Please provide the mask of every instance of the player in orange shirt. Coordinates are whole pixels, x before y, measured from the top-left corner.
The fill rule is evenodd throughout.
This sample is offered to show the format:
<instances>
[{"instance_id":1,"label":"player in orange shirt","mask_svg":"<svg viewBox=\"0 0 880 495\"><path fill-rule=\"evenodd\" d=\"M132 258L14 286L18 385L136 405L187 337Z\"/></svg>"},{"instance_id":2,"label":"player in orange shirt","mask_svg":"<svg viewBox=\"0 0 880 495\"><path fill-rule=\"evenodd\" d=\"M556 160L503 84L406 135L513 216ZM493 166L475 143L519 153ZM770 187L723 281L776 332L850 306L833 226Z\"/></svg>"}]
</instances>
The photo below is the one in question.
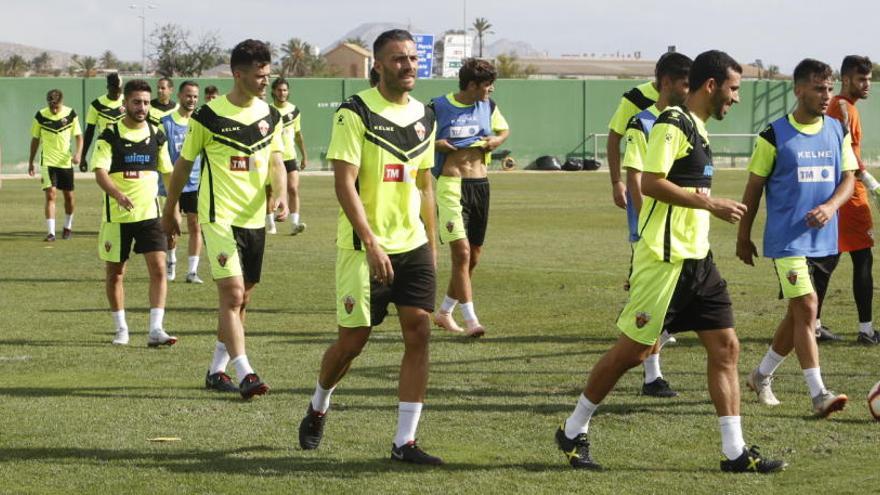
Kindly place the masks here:
<instances>
[{"instance_id":1,"label":"player in orange shirt","mask_svg":"<svg viewBox=\"0 0 880 495\"><path fill-rule=\"evenodd\" d=\"M880 343L880 332L875 332L872 322L873 279L872 274L873 257L871 249L874 245L872 229L873 225L867 190L861 181L856 181L854 192L850 200L839 209L839 230L838 241L839 253L849 252L853 264L853 291L859 319L858 343L871 346ZM840 72L842 81L840 93L831 100L827 114L840 120L852 135L852 145L859 164L858 178L865 167L861 159L860 144L862 133L860 117L855 102L868 97L873 65L869 58L864 56L851 55L844 58ZM821 316L822 304L832 274L839 260L839 254L822 258L808 258L819 301L817 317ZM830 332L817 318L816 336L818 341L840 340L838 336Z\"/></svg>"}]
</instances>

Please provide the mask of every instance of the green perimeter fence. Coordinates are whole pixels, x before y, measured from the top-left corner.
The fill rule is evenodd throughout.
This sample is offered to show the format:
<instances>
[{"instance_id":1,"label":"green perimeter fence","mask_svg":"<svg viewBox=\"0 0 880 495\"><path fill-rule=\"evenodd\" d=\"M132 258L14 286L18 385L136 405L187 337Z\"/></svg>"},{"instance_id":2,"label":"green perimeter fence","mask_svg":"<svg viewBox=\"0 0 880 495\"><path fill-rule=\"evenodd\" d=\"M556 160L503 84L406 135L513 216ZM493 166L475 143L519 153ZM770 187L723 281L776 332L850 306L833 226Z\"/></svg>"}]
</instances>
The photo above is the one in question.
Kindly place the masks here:
<instances>
[{"instance_id":1,"label":"green perimeter fence","mask_svg":"<svg viewBox=\"0 0 880 495\"><path fill-rule=\"evenodd\" d=\"M593 157L594 150L598 150L598 159L603 162L607 124L623 92L644 81L634 80L499 80L494 97L511 126L511 138L504 144L522 168L540 155L554 155L563 160L568 156ZM74 108L83 122L88 103L104 92L105 80L99 77L86 79L58 78L0 78L0 135L5 173L22 172L28 156L31 120L36 111L44 106L46 92L53 88L62 89L66 104ZM718 137L712 140L716 156L731 157L730 164L737 158L749 155L754 139L745 135L757 134L768 122L792 109L795 101L789 81L744 81L740 92L741 100L722 122L712 122L710 132L721 135L732 134L738 137ZM345 98L367 87L367 81L358 79L310 79L291 79L291 99L301 110L303 132L313 170L327 167L323 159L329 139L332 113ZM880 138L875 130L880 129L880 100L869 99L859 104L865 133L862 145L864 160L873 162L880 154ZM457 81L448 79L420 80L413 95L422 101L457 89ZM232 79L197 79L203 88L211 83L224 92L231 88ZM719 165L725 166L725 159L721 157Z\"/></svg>"}]
</instances>

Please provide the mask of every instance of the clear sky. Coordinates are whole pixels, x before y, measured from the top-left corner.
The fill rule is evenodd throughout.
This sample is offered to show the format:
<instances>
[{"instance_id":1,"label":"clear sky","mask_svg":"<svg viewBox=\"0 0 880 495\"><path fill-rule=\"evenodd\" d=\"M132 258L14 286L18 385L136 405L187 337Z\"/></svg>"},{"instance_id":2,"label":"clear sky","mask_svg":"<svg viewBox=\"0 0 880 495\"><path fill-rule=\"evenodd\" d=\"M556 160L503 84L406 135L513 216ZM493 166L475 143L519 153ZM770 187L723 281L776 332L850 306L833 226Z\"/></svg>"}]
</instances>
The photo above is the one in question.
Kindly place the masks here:
<instances>
[{"instance_id":1,"label":"clear sky","mask_svg":"<svg viewBox=\"0 0 880 495\"><path fill-rule=\"evenodd\" d=\"M845 54L865 54L880 62L880 38L875 34L880 16L880 1L857 0L841 3L812 0L693 0L567 0L442 0L438 1L294 0L151 0L1 0L0 40L96 56L108 48L123 60L139 61L141 48L140 21L129 5L149 3L158 7L147 11L147 33L158 24L175 22L197 34L215 30L228 47L249 36L278 43L295 36L322 48L363 22L402 22L435 33L462 26L465 13L469 24L477 17L485 17L494 25L489 40L500 38L524 41L552 56L575 53L641 52L644 58L654 59L671 45L692 56L711 47L725 50L743 63L761 58L765 65L776 64L788 73L800 59L808 56L824 60L836 68Z\"/></svg>"}]
</instances>

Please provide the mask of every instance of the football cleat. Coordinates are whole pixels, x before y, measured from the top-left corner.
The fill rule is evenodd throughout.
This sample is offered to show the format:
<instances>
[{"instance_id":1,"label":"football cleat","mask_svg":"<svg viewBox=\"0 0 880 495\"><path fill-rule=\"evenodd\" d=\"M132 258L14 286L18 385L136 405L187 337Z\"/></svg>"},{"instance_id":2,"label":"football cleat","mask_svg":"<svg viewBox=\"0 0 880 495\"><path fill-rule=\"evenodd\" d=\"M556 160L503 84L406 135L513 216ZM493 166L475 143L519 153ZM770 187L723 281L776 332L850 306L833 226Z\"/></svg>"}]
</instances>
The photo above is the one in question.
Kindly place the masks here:
<instances>
[{"instance_id":1,"label":"football cleat","mask_svg":"<svg viewBox=\"0 0 880 495\"><path fill-rule=\"evenodd\" d=\"M780 404L780 402L775 396L771 388L773 376L771 375L762 375L756 367L747 377L747 385L752 391L756 392L759 403L770 406L775 406Z\"/></svg>"},{"instance_id":2,"label":"football cleat","mask_svg":"<svg viewBox=\"0 0 880 495\"><path fill-rule=\"evenodd\" d=\"M49 233L44 239L45 242L53 242L57 239L56 238L55 234Z\"/></svg>"},{"instance_id":3,"label":"football cleat","mask_svg":"<svg viewBox=\"0 0 880 495\"><path fill-rule=\"evenodd\" d=\"M112 344L117 345L127 345L129 342L129 334L127 328L117 328L115 336L113 340L112 339Z\"/></svg>"},{"instance_id":4,"label":"football cleat","mask_svg":"<svg viewBox=\"0 0 880 495\"><path fill-rule=\"evenodd\" d=\"M667 381L661 377L649 383L643 383L642 390L642 395L663 398L677 397L678 393L672 389Z\"/></svg>"},{"instance_id":5,"label":"football cleat","mask_svg":"<svg viewBox=\"0 0 880 495\"><path fill-rule=\"evenodd\" d=\"M569 439L565 434L564 423L556 431L555 437L558 447L566 456L571 467L577 469L602 470L602 466L597 463L592 459L589 448L590 444L586 433L582 433L578 435L573 439Z\"/></svg>"},{"instance_id":6,"label":"football cleat","mask_svg":"<svg viewBox=\"0 0 880 495\"><path fill-rule=\"evenodd\" d=\"M880 334L875 329L874 334L870 336L863 332L859 332L856 341L857 344L864 346L874 346L880 344Z\"/></svg>"},{"instance_id":7,"label":"football cleat","mask_svg":"<svg viewBox=\"0 0 880 495\"><path fill-rule=\"evenodd\" d=\"M677 341L673 334L670 334L667 330L663 330L659 338L659 344L660 350L667 344L675 344Z\"/></svg>"},{"instance_id":8,"label":"football cleat","mask_svg":"<svg viewBox=\"0 0 880 495\"><path fill-rule=\"evenodd\" d=\"M205 388L211 390L222 392L228 392L235 393L239 392L239 388L233 384L231 377L222 371L211 374L209 370L206 374L205 383Z\"/></svg>"},{"instance_id":9,"label":"football cleat","mask_svg":"<svg viewBox=\"0 0 880 495\"><path fill-rule=\"evenodd\" d=\"M743 447L743 453L737 458L732 461L723 456L720 465L721 471L735 473L751 473L749 472L764 474L778 472L785 469L787 465L784 461L776 460L769 460L762 457L757 446L753 446L750 448Z\"/></svg>"},{"instance_id":10,"label":"football cleat","mask_svg":"<svg viewBox=\"0 0 880 495\"><path fill-rule=\"evenodd\" d=\"M301 421L299 428L299 444L303 450L310 450L317 449L322 439L324 425L326 418L326 413L319 413L314 410L310 402L306 415Z\"/></svg>"},{"instance_id":11,"label":"football cleat","mask_svg":"<svg viewBox=\"0 0 880 495\"><path fill-rule=\"evenodd\" d=\"M197 273L194 272L192 273L187 274L186 279L186 283L199 284L203 284L203 282L200 278Z\"/></svg>"},{"instance_id":12,"label":"football cleat","mask_svg":"<svg viewBox=\"0 0 880 495\"><path fill-rule=\"evenodd\" d=\"M445 313L440 311L436 311L433 316L433 320L436 326L445 330L455 333L463 333L464 329L459 326L455 321L453 317L450 313Z\"/></svg>"},{"instance_id":13,"label":"football cleat","mask_svg":"<svg viewBox=\"0 0 880 495\"><path fill-rule=\"evenodd\" d=\"M831 332L829 328L823 325L816 328L815 333L817 342L828 342L839 341L843 339L841 337Z\"/></svg>"},{"instance_id":14,"label":"football cleat","mask_svg":"<svg viewBox=\"0 0 880 495\"><path fill-rule=\"evenodd\" d=\"M170 346L174 345L178 340L176 336L171 336L166 333L163 329L154 329L149 332L147 344L150 347L156 347L165 345Z\"/></svg>"},{"instance_id":15,"label":"football cleat","mask_svg":"<svg viewBox=\"0 0 880 495\"><path fill-rule=\"evenodd\" d=\"M294 236L298 234L302 233L306 230L307 226L305 223L299 223L295 224L291 224L291 235Z\"/></svg>"},{"instance_id":16,"label":"football cleat","mask_svg":"<svg viewBox=\"0 0 880 495\"><path fill-rule=\"evenodd\" d=\"M239 391L243 399L247 400L257 395L265 395L269 390L269 386L260 380L259 376L255 373L250 373L244 377L240 384Z\"/></svg>"},{"instance_id":17,"label":"football cleat","mask_svg":"<svg viewBox=\"0 0 880 495\"><path fill-rule=\"evenodd\" d=\"M62 235L62 240L70 240L72 237L72 230L64 227Z\"/></svg>"},{"instance_id":18,"label":"football cleat","mask_svg":"<svg viewBox=\"0 0 880 495\"><path fill-rule=\"evenodd\" d=\"M395 446L392 442L391 456L391 460L421 465L443 465L443 459L431 455L423 451L417 444L414 439L400 447Z\"/></svg>"},{"instance_id":19,"label":"football cleat","mask_svg":"<svg viewBox=\"0 0 880 495\"><path fill-rule=\"evenodd\" d=\"M166 266L167 278L168 281L174 281L176 277L176 263L174 262L168 262Z\"/></svg>"},{"instance_id":20,"label":"football cleat","mask_svg":"<svg viewBox=\"0 0 880 495\"><path fill-rule=\"evenodd\" d=\"M465 334L470 337L477 338L482 337L486 333L484 327L476 320L466 320L465 323L466 327Z\"/></svg>"},{"instance_id":21,"label":"football cleat","mask_svg":"<svg viewBox=\"0 0 880 495\"><path fill-rule=\"evenodd\" d=\"M812 398L813 410L817 418L826 418L831 414L843 410L848 402L848 397L844 394L837 394L832 391L826 390Z\"/></svg>"}]
</instances>

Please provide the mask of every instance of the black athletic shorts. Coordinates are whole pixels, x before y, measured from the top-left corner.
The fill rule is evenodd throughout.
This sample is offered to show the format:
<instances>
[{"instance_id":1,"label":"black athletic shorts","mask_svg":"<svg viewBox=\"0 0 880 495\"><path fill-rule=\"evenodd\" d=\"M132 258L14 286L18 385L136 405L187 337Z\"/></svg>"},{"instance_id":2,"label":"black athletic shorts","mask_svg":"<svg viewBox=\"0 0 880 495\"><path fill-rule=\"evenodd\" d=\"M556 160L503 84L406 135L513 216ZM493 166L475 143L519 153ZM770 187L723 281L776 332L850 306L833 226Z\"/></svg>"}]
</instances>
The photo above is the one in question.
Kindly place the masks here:
<instances>
[{"instance_id":1,"label":"black athletic shorts","mask_svg":"<svg viewBox=\"0 0 880 495\"><path fill-rule=\"evenodd\" d=\"M461 185L462 218L466 231L468 240L471 245L482 246L484 242L488 223L490 199L490 188L488 178L463 178Z\"/></svg>"},{"instance_id":2,"label":"black athletic shorts","mask_svg":"<svg viewBox=\"0 0 880 495\"><path fill-rule=\"evenodd\" d=\"M74 191L74 168L62 168L50 166L46 166L45 175L43 179L43 190L47 190L51 187L65 191Z\"/></svg>"},{"instance_id":3,"label":"black athletic shorts","mask_svg":"<svg viewBox=\"0 0 880 495\"><path fill-rule=\"evenodd\" d=\"M136 254L141 254L159 251L163 252L167 250L167 237L161 227L159 218L127 223L114 223L106 222L101 225L100 240L102 249L101 258L106 261L121 263L125 262L129 259L132 248ZM113 248L118 244L118 252Z\"/></svg>"},{"instance_id":4,"label":"black athletic shorts","mask_svg":"<svg viewBox=\"0 0 880 495\"><path fill-rule=\"evenodd\" d=\"M232 226L233 235L238 249L239 258L241 263L243 280L247 283L258 283L261 278L261 274L263 258L265 248L266 228L254 228L252 229Z\"/></svg>"},{"instance_id":5,"label":"black athletic shorts","mask_svg":"<svg viewBox=\"0 0 880 495\"><path fill-rule=\"evenodd\" d=\"M189 192L183 192L180 196L179 203L179 207L182 212L186 214L198 214L198 191L191 191Z\"/></svg>"},{"instance_id":6,"label":"black athletic shorts","mask_svg":"<svg viewBox=\"0 0 880 495\"><path fill-rule=\"evenodd\" d=\"M290 160L286 160L283 162L287 173L295 172L300 170L297 159L292 159Z\"/></svg>"},{"instance_id":7,"label":"black athletic shorts","mask_svg":"<svg viewBox=\"0 0 880 495\"><path fill-rule=\"evenodd\" d=\"M394 273L392 285L381 284L371 279L370 294L370 302L371 326L376 326L382 323L388 312L388 304L393 303L399 306L408 306L420 308L430 312L434 311L435 303L436 283L433 259L427 243L413 250L402 253L389 255Z\"/></svg>"},{"instance_id":8,"label":"black athletic shorts","mask_svg":"<svg viewBox=\"0 0 880 495\"><path fill-rule=\"evenodd\" d=\"M672 333L687 331L716 330L735 327L731 300L727 290L727 283L721 276L714 263L711 251L706 258L696 260L692 259L684 260L682 269L665 317L663 328Z\"/></svg>"}]
</instances>

